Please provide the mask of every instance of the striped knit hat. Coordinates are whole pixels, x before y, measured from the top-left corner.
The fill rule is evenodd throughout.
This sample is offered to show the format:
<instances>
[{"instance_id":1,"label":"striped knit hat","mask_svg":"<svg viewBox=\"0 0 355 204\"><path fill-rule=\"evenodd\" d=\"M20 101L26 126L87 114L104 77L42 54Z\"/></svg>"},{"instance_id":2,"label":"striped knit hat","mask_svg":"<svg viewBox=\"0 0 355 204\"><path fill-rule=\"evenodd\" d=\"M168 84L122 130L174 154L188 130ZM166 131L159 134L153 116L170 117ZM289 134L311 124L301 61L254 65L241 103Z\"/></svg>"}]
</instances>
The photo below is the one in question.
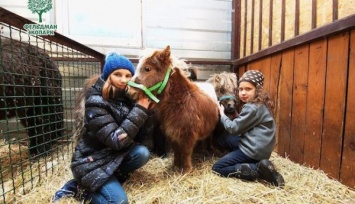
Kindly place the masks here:
<instances>
[{"instance_id":1,"label":"striped knit hat","mask_svg":"<svg viewBox=\"0 0 355 204\"><path fill-rule=\"evenodd\" d=\"M256 70L248 70L248 71L244 73L240 79L239 78L238 85L241 82L249 82L255 85L256 86L258 85L262 87L263 85L264 80L264 76L260 71Z\"/></svg>"}]
</instances>

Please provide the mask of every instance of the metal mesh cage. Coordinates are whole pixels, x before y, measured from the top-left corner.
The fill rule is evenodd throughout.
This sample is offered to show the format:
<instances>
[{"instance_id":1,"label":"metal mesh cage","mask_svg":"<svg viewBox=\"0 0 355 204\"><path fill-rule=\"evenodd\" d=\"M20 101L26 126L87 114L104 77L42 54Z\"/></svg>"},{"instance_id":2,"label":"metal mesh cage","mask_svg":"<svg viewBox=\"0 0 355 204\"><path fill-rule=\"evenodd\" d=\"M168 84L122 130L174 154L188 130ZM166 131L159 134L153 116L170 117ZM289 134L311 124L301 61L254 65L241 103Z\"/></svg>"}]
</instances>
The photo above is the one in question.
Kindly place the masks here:
<instances>
[{"instance_id":1,"label":"metal mesh cage","mask_svg":"<svg viewBox=\"0 0 355 204\"><path fill-rule=\"evenodd\" d=\"M63 152L73 151L72 134L75 124L73 109L77 92L81 89L86 78L100 73L101 67L101 60L70 47L38 36L31 36L22 30L0 21L0 153L0 173L1 189L0 194L5 202L11 202L9 194L24 193L34 186L34 182L41 180L41 175L49 173L61 160Z\"/></svg>"}]
</instances>

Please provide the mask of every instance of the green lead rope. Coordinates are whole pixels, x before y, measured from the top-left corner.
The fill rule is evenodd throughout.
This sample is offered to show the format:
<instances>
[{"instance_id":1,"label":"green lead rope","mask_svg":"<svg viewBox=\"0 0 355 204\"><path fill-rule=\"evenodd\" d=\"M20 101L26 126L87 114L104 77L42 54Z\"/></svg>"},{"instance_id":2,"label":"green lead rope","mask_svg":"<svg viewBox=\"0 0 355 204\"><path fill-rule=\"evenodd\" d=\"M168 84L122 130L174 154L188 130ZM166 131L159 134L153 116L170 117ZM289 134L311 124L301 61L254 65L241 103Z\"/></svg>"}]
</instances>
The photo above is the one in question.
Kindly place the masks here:
<instances>
[{"instance_id":1,"label":"green lead rope","mask_svg":"<svg viewBox=\"0 0 355 204\"><path fill-rule=\"evenodd\" d=\"M167 83L172 69L171 70L171 66L170 66L167 71L163 80L163 81L160 82L149 88L146 88L144 85L135 83L132 81L128 81L127 84L128 85L139 89L145 92L146 95L152 100L157 103L161 102L160 101L157 97L152 94L152 90L153 91L157 89L158 89L157 94L159 94L163 91L166 86Z\"/></svg>"},{"instance_id":2,"label":"green lead rope","mask_svg":"<svg viewBox=\"0 0 355 204\"><path fill-rule=\"evenodd\" d=\"M157 103L159 103L160 100L153 95L150 90L145 87L145 86L141 84L137 84L132 81L129 81L126 83L130 86L140 89L145 92L146 95L152 100Z\"/></svg>"}]
</instances>

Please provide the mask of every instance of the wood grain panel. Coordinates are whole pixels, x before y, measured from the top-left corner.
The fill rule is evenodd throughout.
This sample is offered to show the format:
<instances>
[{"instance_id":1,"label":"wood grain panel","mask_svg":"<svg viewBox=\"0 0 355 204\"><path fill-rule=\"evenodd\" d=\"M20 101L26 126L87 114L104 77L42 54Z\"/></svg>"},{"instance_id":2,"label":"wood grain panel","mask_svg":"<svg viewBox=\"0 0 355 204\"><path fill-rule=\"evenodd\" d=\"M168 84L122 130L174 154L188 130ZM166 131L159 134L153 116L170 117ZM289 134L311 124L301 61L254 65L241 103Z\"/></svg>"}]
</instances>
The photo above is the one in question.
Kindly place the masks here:
<instances>
[{"instance_id":1,"label":"wood grain panel","mask_svg":"<svg viewBox=\"0 0 355 204\"><path fill-rule=\"evenodd\" d=\"M281 156L287 156L289 153L290 144L291 126L291 118L292 114L291 110L292 104L292 88L293 84L294 56L294 50L292 49L282 53L282 61L280 75L280 82L278 99L279 109L278 108L279 114L279 118L278 137L279 135L278 142L278 151Z\"/></svg>"},{"instance_id":2,"label":"wood grain panel","mask_svg":"<svg viewBox=\"0 0 355 204\"><path fill-rule=\"evenodd\" d=\"M304 146L306 123L306 114L307 94L307 90L308 68L309 50L309 46L310 45L306 44L295 49L294 68L293 94L292 101L292 115L291 132L290 159L299 163L303 163Z\"/></svg>"},{"instance_id":3,"label":"wood grain panel","mask_svg":"<svg viewBox=\"0 0 355 204\"><path fill-rule=\"evenodd\" d=\"M248 64L247 66L247 70L260 70L261 66L261 64L262 60L256 60L258 61L254 61Z\"/></svg>"},{"instance_id":4,"label":"wood grain panel","mask_svg":"<svg viewBox=\"0 0 355 204\"><path fill-rule=\"evenodd\" d=\"M280 75L279 75L281 68L281 54L276 54L271 57L270 71L270 80L269 89L270 89L269 93L271 98L272 98L274 105L274 107L272 111L273 116L275 120L276 125L277 129L279 126L278 107L277 99L278 93L278 87L280 79ZM275 150L277 150L278 146L278 131L276 131L276 141Z\"/></svg>"},{"instance_id":5,"label":"wood grain panel","mask_svg":"<svg viewBox=\"0 0 355 204\"><path fill-rule=\"evenodd\" d=\"M278 105L277 103L278 87L280 79L281 63L281 54L276 54L271 57L270 71L270 76L269 93L274 102L274 107L273 114L276 120L277 113L277 109Z\"/></svg>"},{"instance_id":6,"label":"wood grain panel","mask_svg":"<svg viewBox=\"0 0 355 204\"><path fill-rule=\"evenodd\" d=\"M308 165L315 168L319 168L321 155L321 139L323 120L324 98L325 83L326 63L326 58L327 42L326 38L321 40L317 41L310 44L309 71L307 102L306 117L307 125L305 134L304 155L304 162Z\"/></svg>"},{"instance_id":7,"label":"wood grain panel","mask_svg":"<svg viewBox=\"0 0 355 204\"><path fill-rule=\"evenodd\" d=\"M351 33L350 44L351 48L349 64L349 72L348 81L347 98L346 113L345 128L343 148L342 160L341 164L340 181L344 184L353 188L355 188L355 124L355 94L354 96L355 90L355 29Z\"/></svg>"},{"instance_id":8,"label":"wood grain panel","mask_svg":"<svg viewBox=\"0 0 355 204\"><path fill-rule=\"evenodd\" d=\"M246 70L246 66L244 65L239 67L238 68L237 72L238 78L238 82L239 80L239 79Z\"/></svg>"},{"instance_id":9,"label":"wood grain panel","mask_svg":"<svg viewBox=\"0 0 355 204\"><path fill-rule=\"evenodd\" d=\"M348 60L349 40L349 32L343 33L328 38L327 65L325 99L324 118L324 125L322 137L322 141L321 162L320 167L331 177L338 179L340 170L342 146L344 122L345 116L345 104Z\"/></svg>"},{"instance_id":10,"label":"wood grain panel","mask_svg":"<svg viewBox=\"0 0 355 204\"><path fill-rule=\"evenodd\" d=\"M265 57L267 58L263 58L263 61L262 59L261 64L259 69L264 75L264 86L263 84L264 89L268 91L269 93L270 89L269 85L270 83L270 69L271 61L271 57Z\"/></svg>"}]
</instances>

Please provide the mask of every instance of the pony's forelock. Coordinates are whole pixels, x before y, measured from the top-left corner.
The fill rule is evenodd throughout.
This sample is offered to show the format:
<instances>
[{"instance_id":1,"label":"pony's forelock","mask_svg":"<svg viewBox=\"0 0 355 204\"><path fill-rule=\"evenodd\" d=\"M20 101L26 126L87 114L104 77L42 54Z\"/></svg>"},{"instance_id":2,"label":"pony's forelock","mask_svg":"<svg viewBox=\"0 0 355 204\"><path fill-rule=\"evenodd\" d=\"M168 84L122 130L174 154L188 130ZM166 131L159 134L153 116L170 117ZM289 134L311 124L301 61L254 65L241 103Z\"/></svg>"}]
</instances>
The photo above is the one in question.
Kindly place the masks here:
<instances>
[{"instance_id":1,"label":"pony's forelock","mask_svg":"<svg viewBox=\"0 0 355 204\"><path fill-rule=\"evenodd\" d=\"M182 69L180 70L186 71L190 68L190 64L189 66L184 59L180 59L173 55L170 55L170 59L172 63L172 67ZM144 62L145 62L147 58L151 57L156 51L156 49L147 48L147 49L142 50L139 57L139 61L137 65L137 69L140 68L143 63Z\"/></svg>"},{"instance_id":2,"label":"pony's forelock","mask_svg":"<svg viewBox=\"0 0 355 204\"><path fill-rule=\"evenodd\" d=\"M146 59L150 57L154 54L155 50L150 48L147 48L143 50L140 53L139 57L139 61L137 65L137 69L139 69L146 60Z\"/></svg>"}]
</instances>

